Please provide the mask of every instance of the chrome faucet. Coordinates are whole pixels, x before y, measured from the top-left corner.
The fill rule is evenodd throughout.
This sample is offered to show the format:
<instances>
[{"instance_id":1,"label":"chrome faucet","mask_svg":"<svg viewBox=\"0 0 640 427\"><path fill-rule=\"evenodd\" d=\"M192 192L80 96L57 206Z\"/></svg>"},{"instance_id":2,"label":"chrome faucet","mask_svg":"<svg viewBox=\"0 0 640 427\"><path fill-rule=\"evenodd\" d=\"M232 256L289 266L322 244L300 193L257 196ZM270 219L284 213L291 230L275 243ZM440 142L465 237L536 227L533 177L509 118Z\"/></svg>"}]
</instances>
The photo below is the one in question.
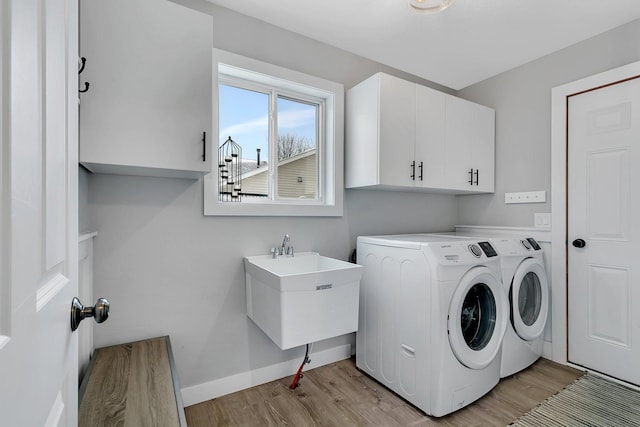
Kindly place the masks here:
<instances>
[{"instance_id":1,"label":"chrome faucet","mask_svg":"<svg viewBox=\"0 0 640 427\"><path fill-rule=\"evenodd\" d=\"M292 245L286 246L290 241L290 236L287 234L285 234L281 247L272 247L270 252L271 252L273 259L278 258L278 256L287 255L294 257L294 249Z\"/></svg>"},{"instance_id":2,"label":"chrome faucet","mask_svg":"<svg viewBox=\"0 0 640 427\"><path fill-rule=\"evenodd\" d=\"M290 236L287 234L285 234L283 240L281 247L280 254L280 255L284 255L285 254L285 250L286 244L290 242Z\"/></svg>"}]
</instances>

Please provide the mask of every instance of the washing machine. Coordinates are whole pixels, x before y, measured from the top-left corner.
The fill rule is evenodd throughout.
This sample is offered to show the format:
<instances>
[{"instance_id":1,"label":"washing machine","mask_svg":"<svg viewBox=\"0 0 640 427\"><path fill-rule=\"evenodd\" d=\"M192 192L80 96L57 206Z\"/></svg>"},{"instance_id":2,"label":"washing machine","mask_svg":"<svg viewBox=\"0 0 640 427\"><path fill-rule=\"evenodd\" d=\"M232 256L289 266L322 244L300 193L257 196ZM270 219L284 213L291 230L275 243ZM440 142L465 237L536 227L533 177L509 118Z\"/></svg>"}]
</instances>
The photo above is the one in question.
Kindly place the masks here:
<instances>
[{"instance_id":1,"label":"washing machine","mask_svg":"<svg viewBox=\"0 0 640 427\"><path fill-rule=\"evenodd\" d=\"M356 358L357 367L429 415L439 417L460 409L478 399L491 390L499 382L502 341L508 325L508 302L501 282L499 256L492 244L484 239L461 239L413 234L406 235L358 237L357 262L364 267L360 290L359 329L357 333Z\"/></svg>"},{"instance_id":2,"label":"washing machine","mask_svg":"<svg viewBox=\"0 0 640 427\"><path fill-rule=\"evenodd\" d=\"M503 342L500 378L510 376L528 367L541 357L544 344L544 333L550 305L550 292L547 273L544 266L543 249L533 237L489 237L487 239L500 255L500 260L503 286L509 302L509 323ZM448 233L437 235L444 237L461 239L480 238L457 234L453 235Z\"/></svg>"}]
</instances>

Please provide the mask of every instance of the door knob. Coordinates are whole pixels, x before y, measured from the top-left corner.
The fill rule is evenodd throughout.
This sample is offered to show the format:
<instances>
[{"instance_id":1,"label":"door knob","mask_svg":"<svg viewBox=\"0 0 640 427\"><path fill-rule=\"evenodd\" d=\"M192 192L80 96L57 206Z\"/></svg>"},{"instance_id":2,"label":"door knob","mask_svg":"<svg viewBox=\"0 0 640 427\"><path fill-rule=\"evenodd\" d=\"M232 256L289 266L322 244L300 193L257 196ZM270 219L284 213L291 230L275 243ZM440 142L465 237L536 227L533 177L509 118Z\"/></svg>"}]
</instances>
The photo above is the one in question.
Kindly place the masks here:
<instances>
[{"instance_id":1,"label":"door knob","mask_svg":"<svg viewBox=\"0 0 640 427\"><path fill-rule=\"evenodd\" d=\"M82 320L88 317L93 317L96 323L101 323L107 320L109 313L110 304L108 300L104 298L99 298L96 302L95 306L91 306L87 307L83 306L78 298L74 297L72 301L71 310L71 330L75 331Z\"/></svg>"},{"instance_id":2,"label":"door knob","mask_svg":"<svg viewBox=\"0 0 640 427\"><path fill-rule=\"evenodd\" d=\"M577 248L582 248L586 246L586 244L585 240L581 239L575 239L572 243L573 246Z\"/></svg>"}]
</instances>

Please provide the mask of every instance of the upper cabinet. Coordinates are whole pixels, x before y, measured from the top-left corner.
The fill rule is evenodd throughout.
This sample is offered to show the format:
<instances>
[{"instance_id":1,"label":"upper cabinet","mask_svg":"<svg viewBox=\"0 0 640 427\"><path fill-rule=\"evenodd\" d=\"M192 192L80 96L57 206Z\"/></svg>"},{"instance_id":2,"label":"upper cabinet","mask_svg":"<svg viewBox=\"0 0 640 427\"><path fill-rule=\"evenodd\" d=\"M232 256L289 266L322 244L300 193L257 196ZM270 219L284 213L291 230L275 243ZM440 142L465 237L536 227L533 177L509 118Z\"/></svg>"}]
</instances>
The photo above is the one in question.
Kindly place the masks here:
<instances>
[{"instance_id":1,"label":"upper cabinet","mask_svg":"<svg viewBox=\"0 0 640 427\"><path fill-rule=\"evenodd\" d=\"M347 92L346 150L346 188L400 189L461 194L494 191L494 111L489 108L416 84L379 72Z\"/></svg>"},{"instance_id":2,"label":"upper cabinet","mask_svg":"<svg viewBox=\"0 0 640 427\"><path fill-rule=\"evenodd\" d=\"M194 178L211 170L210 162L213 154L208 151L210 147L212 112L212 56L213 30L212 17L166 0L83 0L80 9L80 54L87 58L86 66L80 77L80 82L90 82L89 90L81 95L80 118L80 162L92 172ZM202 142L205 131L207 142Z\"/></svg>"},{"instance_id":3,"label":"upper cabinet","mask_svg":"<svg viewBox=\"0 0 640 427\"><path fill-rule=\"evenodd\" d=\"M445 179L446 187L455 190L468 190L476 192L494 192L494 186L495 110L457 97L447 96L445 111Z\"/></svg>"}]
</instances>

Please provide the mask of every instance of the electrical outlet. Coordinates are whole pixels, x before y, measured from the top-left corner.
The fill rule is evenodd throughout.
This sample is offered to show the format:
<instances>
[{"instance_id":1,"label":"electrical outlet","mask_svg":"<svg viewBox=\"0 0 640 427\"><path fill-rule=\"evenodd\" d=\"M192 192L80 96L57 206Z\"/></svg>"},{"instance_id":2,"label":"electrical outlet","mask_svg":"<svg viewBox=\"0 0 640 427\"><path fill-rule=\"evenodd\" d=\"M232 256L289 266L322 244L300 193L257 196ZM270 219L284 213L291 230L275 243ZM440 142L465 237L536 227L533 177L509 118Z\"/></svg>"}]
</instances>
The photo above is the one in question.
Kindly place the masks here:
<instances>
[{"instance_id":1,"label":"electrical outlet","mask_svg":"<svg viewBox=\"0 0 640 427\"><path fill-rule=\"evenodd\" d=\"M505 204L526 203L542 203L546 202L546 191L542 191L520 192L509 193L505 193Z\"/></svg>"},{"instance_id":2,"label":"electrical outlet","mask_svg":"<svg viewBox=\"0 0 640 427\"><path fill-rule=\"evenodd\" d=\"M538 228L550 228L551 226L551 214L549 213L534 213L534 226Z\"/></svg>"}]
</instances>

